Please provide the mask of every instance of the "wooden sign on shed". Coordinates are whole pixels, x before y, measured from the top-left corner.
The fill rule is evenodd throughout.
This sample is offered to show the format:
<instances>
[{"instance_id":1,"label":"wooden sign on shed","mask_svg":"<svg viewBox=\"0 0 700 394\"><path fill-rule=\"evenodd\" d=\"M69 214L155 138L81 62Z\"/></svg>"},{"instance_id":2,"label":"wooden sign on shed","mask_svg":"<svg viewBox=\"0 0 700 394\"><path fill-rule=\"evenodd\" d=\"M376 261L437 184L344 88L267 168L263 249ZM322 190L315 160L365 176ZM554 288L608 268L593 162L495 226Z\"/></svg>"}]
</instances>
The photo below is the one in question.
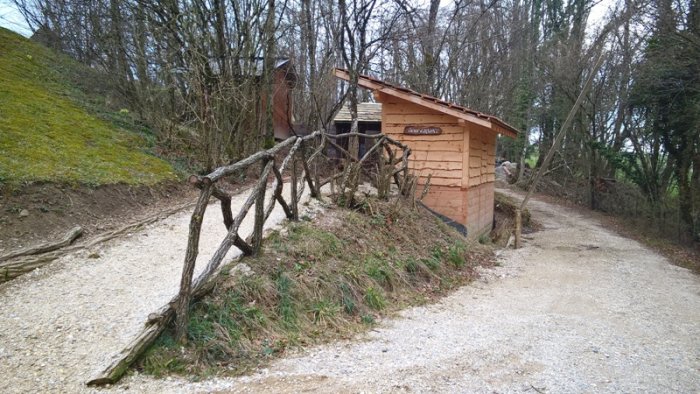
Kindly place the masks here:
<instances>
[{"instance_id":1,"label":"wooden sign on shed","mask_svg":"<svg viewBox=\"0 0 700 394\"><path fill-rule=\"evenodd\" d=\"M404 128L404 134L411 135L438 135L442 133L442 128L433 126L415 125L411 125Z\"/></svg>"}]
</instances>

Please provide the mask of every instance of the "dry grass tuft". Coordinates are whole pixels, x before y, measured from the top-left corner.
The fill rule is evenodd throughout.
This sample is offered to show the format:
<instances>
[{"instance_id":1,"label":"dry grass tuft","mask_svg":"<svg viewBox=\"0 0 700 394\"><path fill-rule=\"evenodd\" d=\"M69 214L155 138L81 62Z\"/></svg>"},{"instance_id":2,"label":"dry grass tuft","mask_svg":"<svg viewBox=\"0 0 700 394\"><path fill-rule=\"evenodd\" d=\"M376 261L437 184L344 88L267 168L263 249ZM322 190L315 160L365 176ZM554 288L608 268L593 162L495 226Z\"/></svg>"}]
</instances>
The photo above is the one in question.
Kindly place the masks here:
<instances>
[{"instance_id":1,"label":"dry grass tuft","mask_svg":"<svg viewBox=\"0 0 700 394\"><path fill-rule=\"evenodd\" d=\"M173 342L171 334L167 332L138 364L138 368L147 373L158 375L173 373L196 375L242 373L292 348L351 336L370 327L381 317L410 305L422 304L472 280L476 275L474 266L493 264L491 249L468 241L423 210L411 210L407 206L367 199L353 211L329 207L315 220L290 223L283 231L270 234L261 256L240 260L252 269L253 274L245 277L224 274L217 289L203 301L194 305L190 322L189 344L182 350Z\"/></svg>"}]
</instances>

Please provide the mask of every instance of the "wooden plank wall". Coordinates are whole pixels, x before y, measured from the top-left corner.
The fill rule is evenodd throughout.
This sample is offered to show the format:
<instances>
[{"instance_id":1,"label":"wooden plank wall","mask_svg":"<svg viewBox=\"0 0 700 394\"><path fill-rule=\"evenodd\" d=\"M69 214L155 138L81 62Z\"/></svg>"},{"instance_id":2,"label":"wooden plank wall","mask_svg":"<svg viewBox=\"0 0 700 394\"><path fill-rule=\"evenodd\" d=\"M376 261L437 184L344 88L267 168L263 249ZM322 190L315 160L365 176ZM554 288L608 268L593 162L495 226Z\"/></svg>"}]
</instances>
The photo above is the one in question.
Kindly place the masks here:
<instances>
[{"instance_id":1,"label":"wooden plank wall","mask_svg":"<svg viewBox=\"0 0 700 394\"><path fill-rule=\"evenodd\" d=\"M423 184L428 174L432 173L431 185L461 187L462 174L464 126L458 123L456 118L409 102L396 100L387 102L383 102L382 119L382 132L408 145L412 150L411 160L409 166L419 178L419 184ZM440 135L403 135L404 128L408 125L421 125L439 127L443 130Z\"/></svg>"},{"instance_id":2,"label":"wooden plank wall","mask_svg":"<svg viewBox=\"0 0 700 394\"><path fill-rule=\"evenodd\" d=\"M480 126L469 124L469 182L466 199L467 208L466 225L470 235L478 236L490 229L493 222L495 166L495 154L496 134Z\"/></svg>"},{"instance_id":3,"label":"wooden plank wall","mask_svg":"<svg viewBox=\"0 0 700 394\"><path fill-rule=\"evenodd\" d=\"M469 127L469 186L476 186L488 182L494 182L495 178L495 153L496 135L480 126L471 124Z\"/></svg>"},{"instance_id":4,"label":"wooden plank wall","mask_svg":"<svg viewBox=\"0 0 700 394\"><path fill-rule=\"evenodd\" d=\"M463 225L466 225L467 213L467 192L461 188L455 187L432 185L430 191L424 198L423 203L432 209L450 218ZM418 193L423 191L419 188Z\"/></svg>"},{"instance_id":5,"label":"wooden plank wall","mask_svg":"<svg viewBox=\"0 0 700 394\"><path fill-rule=\"evenodd\" d=\"M436 211L466 226L470 236L478 236L491 228L493 217L493 203L495 171L495 154L496 134L482 126L470 123L461 125L456 118L412 103L392 98L382 97L382 132L408 145L413 150L409 166L419 178L419 184L423 184L428 174L432 173L431 190L424 200L425 204ZM443 134L414 136L402 134L406 125L420 125L441 127ZM420 186L418 192L423 192Z\"/></svg>"},{"instance_id":6,"label":"wooden plank wall","mask_svg":"<svg viewBox=\"0 0 700 394\"><path fill-rule=\"evenodd\" d=\"M476 186L470 187L467 192L466 199L466 211L467 211L465 224L468 230L468 235L477 237L491 229L494 211L494 182L488 182Z\"/></svg>"},{"instance_id":7,"label":"wooden plank wall","mask_svg":"<svg viewBox=\"0 0 700 394\"><path fill-rule=\"evenodd\" d=\"M273 98L273 125L275 138L282 140L291 137L291 125L290 125L292 110L292 103L290 100L290 88L286 79L286 70L278 69L274 73ZM266 100L263 92L262 97L262 104L261 108L264 108Z\"/></svg>"}]
</instances>

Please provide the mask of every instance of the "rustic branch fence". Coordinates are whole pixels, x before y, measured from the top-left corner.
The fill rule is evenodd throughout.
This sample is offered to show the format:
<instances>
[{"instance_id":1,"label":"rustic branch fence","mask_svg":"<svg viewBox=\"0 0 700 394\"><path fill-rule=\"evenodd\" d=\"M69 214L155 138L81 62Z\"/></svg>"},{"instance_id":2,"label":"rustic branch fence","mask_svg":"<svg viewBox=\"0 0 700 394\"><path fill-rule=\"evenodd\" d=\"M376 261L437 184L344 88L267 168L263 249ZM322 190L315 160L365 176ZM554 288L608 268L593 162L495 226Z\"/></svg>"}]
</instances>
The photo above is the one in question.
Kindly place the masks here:
<instances>
[{"instance_id":1,"label":"rustic branch fence","mask_svg":"<svg viewBox=\"0 0 700 394\"><path fill-rule=\"evenodd\" d=\"M278 203L289 220L298 220L300 198L308 185L310 197L320 199L322 187L330 183L330 197L339 204L349 207L353 205L358 187L363 179L372 180L378 191L378 196L383 199L389 199L392 182L401 194L414 199L417 179L409 173L408 161L411 151L407 146L383 134L373 135L354 132L336 135L318 131L306 136L289 138L267 150L258 152L238 162L218 168L209 174L202 176L192 175L188 181L201 191L191 217L188 241L178 295L155 313L151 314L142 333L125 348L108 367L87 383L89 386L115 383L133 362L155 341L171 321L175 320L175 331L177 340L184 344L187 337L187 324L191 302L209 292L215 283L214 277L231 247L235 245L245 256L258 254L262 244L264 224ZM202 221L212 196L219 201L224 224L227 229L226 235L200 275L193 281L193 274L198 253ZM232 212L231 195L217 184L226 177L241 173L258 164L261 170L258 180L235 217ZM362 157L356 158L337 143L340 138L362 138L374 142ZM252 235L247 240L238 233L241 224L253 206L255 218ZM290 196L288 201L284 196L284 173L289 173ZM339 157L329 158L325 153L329 145L339 152ZM273 180L270 197L266 200L268 180L272 176ZM285 151L289 149L284 158L278 162L277 155ZM338 172L327 170L334 166L343 170ZM319 166L326 171L316 171Z\"/></svg>"}]
</instances>

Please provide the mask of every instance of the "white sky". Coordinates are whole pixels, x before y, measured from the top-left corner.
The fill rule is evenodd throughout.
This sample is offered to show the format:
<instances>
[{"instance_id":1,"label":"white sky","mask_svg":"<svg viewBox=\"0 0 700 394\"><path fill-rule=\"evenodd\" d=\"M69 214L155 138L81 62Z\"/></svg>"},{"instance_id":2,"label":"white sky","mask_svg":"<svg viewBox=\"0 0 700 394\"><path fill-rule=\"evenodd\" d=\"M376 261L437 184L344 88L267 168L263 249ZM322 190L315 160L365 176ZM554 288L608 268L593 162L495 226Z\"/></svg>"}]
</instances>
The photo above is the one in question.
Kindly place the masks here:
<instances>
[{"instance_id":1,"label":"white sky","mask_svg":"<svg viewBox=\"0 0 700 394\"><path fill-rule=\"evenodd\" d=\"M589 32L592 27L598 26L602 24L603 20L610 9L615 7L616 5L620 3L620 0L598 0L591 10L589 18Z\"/></svg>"},{"instance_id":2,"label":"white sky","mask_svg":"<svg viewBox=\"0 0 700 394\"><path fill-rule=\"evenodd\" d=\"M0 0L0 26L14 31L27 37L29 37L32 33L24 19L15 6L10 0Z\"/></svg>"},{"instance_id":3,"label":"white sky","mask_svg":"<svg viewBox=\"0 0 700 394\"><path fill-rule=\"evenodd\" d=\"M24 19L11 0L0 0L0 26L14 31L27 37L33 34L24 20ZM602 20L610 8L621 0L599 0L591 10L589 31L592 28L601 24ZM416 4L428 4L428 0L414 0ZM443 0L442 5L444 6L452 2L451 0Z\"/></svg>"}]
</instances>

